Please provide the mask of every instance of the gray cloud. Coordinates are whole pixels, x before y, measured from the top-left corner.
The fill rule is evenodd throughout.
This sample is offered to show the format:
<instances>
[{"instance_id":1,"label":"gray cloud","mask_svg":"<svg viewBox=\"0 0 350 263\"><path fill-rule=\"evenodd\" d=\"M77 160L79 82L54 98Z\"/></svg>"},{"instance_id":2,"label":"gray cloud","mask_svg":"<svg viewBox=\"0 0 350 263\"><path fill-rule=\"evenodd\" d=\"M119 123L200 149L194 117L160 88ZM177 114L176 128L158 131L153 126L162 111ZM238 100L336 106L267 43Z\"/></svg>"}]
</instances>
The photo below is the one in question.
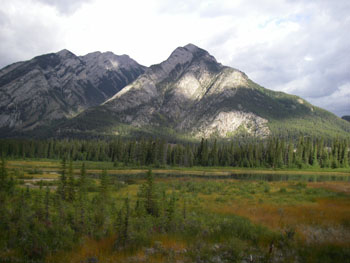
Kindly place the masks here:
<instances>
[{"instance_id":1,"label":"gray cloud","mask_svg":"<svg viewBox=\"0 0 350 263\"><path fill-rule=\"evenodd\" d=\"M34 1L40 2L44 4L52 6L56 8L60 13L68 15L72 14L80 8L82 4L91 2L93 0L36 0Z\"/></svg>"},{"instance_id":2,"label":"gray cloud","mask_svg":"<svg viewBox=\"0 0 350 263\"><path fill-rule=\"evenodd\" d=\"M316 105L320 105L320 107L325 108L338 115L338 116L349 115L350 101L350 82L339 87L331 94L329 94L323 97L315 98L309 98L310 102L315 104Z\"/></svg>"},{"instance_id":3,"label":"gray cloud","mask_svg":"<svg viewBox=\"0 0 350 263\"><path fill-rule=\"evenodd\" d=\"M56 24L46 23L39 18L35 17L28 18L20 16L16 13L12 15L7 14L0 10L1 17L0 24L0 39L3 39L7 41L0 41L0 68L14 62L30 59L35 56L45 53L48 53L56 50L60 45L60 30Z\"/></svg>"},{"instance_id":4,"label":"gray cloud","mask_svg":"<svg viewBox=\"0 0 350 263\"><path fill-rule=\"evenodd\" d=\"M340 90L347 86L350 81L350 38L348 32L350 25L350 1L290 1L287 5L280 7L279 14L275 12L275 7L265 8L266 14L271 15L273 23L278 23L285 21L289 21L299 24L299 29L280 40L270 43L252 43L240 50L231 49L225 50L232 53L229 60L225 54L216 51L225 48L226 42L230 40L225 37L223 42L208 41L208 49L214 50L227 64L244 71L255 81L265 87L276 90L280 90L300 96L319 106L327 109L339 115L350 114L350 94ZM242 12L248 8L251 13L259 13L257 7L247 4ZM237 37L233 36L231 40L234 42ZM227 36L226 31L222 35ZM301 4L305 8L300 8Z\"/></svg>"}]
</instances>

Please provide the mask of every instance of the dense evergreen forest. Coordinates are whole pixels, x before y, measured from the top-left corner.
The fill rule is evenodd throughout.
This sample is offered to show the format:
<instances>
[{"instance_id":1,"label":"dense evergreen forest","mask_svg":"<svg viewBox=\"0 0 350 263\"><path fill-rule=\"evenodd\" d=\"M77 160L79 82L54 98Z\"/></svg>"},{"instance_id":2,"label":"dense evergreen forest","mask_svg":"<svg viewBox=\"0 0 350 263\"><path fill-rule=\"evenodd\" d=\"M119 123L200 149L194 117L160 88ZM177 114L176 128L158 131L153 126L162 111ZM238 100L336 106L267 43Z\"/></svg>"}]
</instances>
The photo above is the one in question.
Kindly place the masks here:
<instances>
[{"instance_id":1,"label":"dense evergreen forest","mask_svg":"<svg viewBox=\"0 0 350 263\"><path fill-rule=\"evenodd\" d=\"M200 144L173 144L157 139L125 140L119 139L107 141L103 140L20 140L0 140L0 147L2 155L7 158L41 158L56 159L69 158L73 160L90 161L109 161L114 162L115 166L151 166L155 167L174 166L190 167L195 166L221 166L244 167L293 168L319 167L324 168L345 168L349 166L349 139L342 139L326 140L300 136L297 141L287 140L279 138L272 138L262 141L239 141L220 143L215 140L208 141L203 139Z\"/></svg>"}]
</instances>

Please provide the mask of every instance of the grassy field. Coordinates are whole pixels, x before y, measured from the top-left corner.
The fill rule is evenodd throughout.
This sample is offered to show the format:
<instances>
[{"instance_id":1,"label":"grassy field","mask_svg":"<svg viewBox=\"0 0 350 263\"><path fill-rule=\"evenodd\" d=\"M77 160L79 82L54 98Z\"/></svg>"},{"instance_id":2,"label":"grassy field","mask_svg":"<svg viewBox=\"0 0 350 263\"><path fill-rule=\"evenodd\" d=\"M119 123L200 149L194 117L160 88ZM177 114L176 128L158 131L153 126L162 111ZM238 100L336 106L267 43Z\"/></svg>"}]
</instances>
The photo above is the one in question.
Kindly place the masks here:
<instances>
[{"instance_id":1,"label":"grassy field","mask_svg":"<svg viewBox=\"0 0 350 263\"><path fill-rule=\"evenodd\" d=\"M136 216L130 220L137 244L123 249L116 249L115 243L119 236L113 231L107 235L97 238L85 237L70 250L58 251L47 256L45 262L250 262L307 262L346 262L350 255L350 173L347 169L329 170L278 170L214 168L208 169L195 167L190 169L176 168L153 169L156 190L160 196L173 196L176 201L174 217L169 231L158 231L156 227L162 223L161 215L157 218L143 217L141 223ZM96 194L100 182L98 178L103 168L108 169L110 181L110 193L115 206L121 208L126 197L130 198L130 207L136 207L140 191L146 182L145 175L147 169L115 168L112 163L86 162L89 179L89 194L91 198ZM60 163L52 160L8 160L8 168L22 186L26 185L32 188L39 188L40 184L50 186L52 193L59 184ZM74 173L78 178L81 163L74 164ZM232 173L241 175L240 179L232 179ZM144 232L143 228L152 230Z\"/></svg>"},{"instance_id":2,"label":"grassy field","mask_svg":"<svg viewBox=\"0 0 350 263\"><path fill-rule=\"evenodd\" d=\"M190 167L192 168L177 167L153 168L153 173L168 174L180 174L187 175L185 174L198 175L229 175L233 173L238 174L289 174L312 175L320 175L324 174L331 175L350 175L350 168L339 168L335 169L325 168L312 168L300 170L301 169L286 169L256 168L243 168L221 167ZM60 167L60 161L56 160L48 160L44 159L40 160L30 159L25 160L8 160L8 168L30 171L29 170L39 169L42 171L59 171ZM85 162L87 170L91 173L98 172L102 169L108 169L110 174L141 174L146 172L151 167L114 167L112 162L97 162L87 161ZM74 163L75 173L79 173L82 162L78 161Z\"/></svg>"}]
</instances>

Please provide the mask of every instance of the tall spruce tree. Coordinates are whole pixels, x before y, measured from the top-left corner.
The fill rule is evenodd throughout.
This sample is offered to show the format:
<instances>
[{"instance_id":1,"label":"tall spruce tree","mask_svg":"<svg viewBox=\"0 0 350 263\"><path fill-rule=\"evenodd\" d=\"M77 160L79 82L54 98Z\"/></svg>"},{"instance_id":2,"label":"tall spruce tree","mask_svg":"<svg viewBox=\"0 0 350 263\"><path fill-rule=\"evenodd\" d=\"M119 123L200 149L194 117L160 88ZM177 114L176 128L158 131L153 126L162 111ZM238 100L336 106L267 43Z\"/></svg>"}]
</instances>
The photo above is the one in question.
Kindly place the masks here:
<instances>
[{"instance_id":1,"label":"tall spruce tree","mask_svg":"<svg viewBox=\"0 0 350 263\"><path fill-rule=\"evenodd\" d=\"M203 147L201 153L201 165L203 166L207 166L208 164L209 151L208 148L208 141L206 140L204 140Z\"/></svg>"},{"instance_id":2,"label":"tall spruce tree","mask_svg":"<svg viewBox=\"0 0 350 263\"><path fill-rule=\"evenodd\" d=\"M342 157L342 161L341 166L344 168L348 168L349 166L349 161L348 156L349 152L348 148L348 144L347 140L344 140L343 146Z\"/></svg>"},{"instance_id":3,"label":"tall spruce tree","mask_svg":"<svg viewBox=\"0 0 350 263\"><path fill-rule=\"evenodd\" d=\"M148 170L147 175L147 181L145 187L145 191L144 195L145 201L145 208L147 213L153 216L158 216L158 208L155 189L154 183L154 179L153 175L152 170Z\"/></svg>"},{"instance_id":4,"label":"tall spruce tree","mask_svg":"<svg viewBox=\"0 0 350 263\"><path fill-rule=\"evenodd\" d=\"M213 166L218 166L219 162L218 158L218 154L217 141L215 138L213 146L210 153L210 165Z\"/></svg>"},{"instance_id":5,"label":"tall spruce tree","mask_svg":"<svg viewBox=\"0 0 350 263\"><path fill-rule=\"evenodd\" d=\"M294 145L292 140L291 139L288 145L288 149L287 160L288 166L290 169L293 165L294 157L293 159L294 155Z\"/></svg>"},{"instance_id":6,"label":"tall spruce tree","mask_svg":"<svg viewBox=\"0 0 350 263\"><path fill-rule=\"evenodd\" d=\"M69 162L68 175L68 180L67 191L67 195L68 201L73 202L75 199L76 190L75 189L75 182L74 178L73 163L71 158Z\"/></svg>"},{"instance_id":7,"label":"tall spruce tree","mask_svg":"<svg viewBox=\"0 0 350 263\"><path fill-rule=\"evenodd\" d=\"M319 167L318 157L318 153L317 144L315 143L314 145L312 161L312 166L315 167Z\"/></svg>"},{"instance_id":8,"label":"tall spruce tree","mask_svg":"<svg viewBox=\"0 0 350 263\"><path fill-rule=\"evenodd\" d=\"M66 163L66 159L65 155L62 159L61 164L61 170L60 183L57 189L58 191L58 193L62 200L66 200L67 188L67 170Z\"/></svg>"},{"instance_id":9,"label":"tall spruce tree","mask_svg":"<svg viewBox=\"0 0 350 263\"><path fill-rule=\"evenodd\" d=\"M5 193L7 189L8 172L6 166L6 162L4 157L2 154L1 158L0 173L0 193Z\"/></svg>"},{"instance_id":10,"label":"tall spruce tree","mask_svg":"<svg viewBox=\"0 0 350 263\"><path fill-rule=\"evenodd\" d=\"M116 247L124 247L128 244L130 232L129 227L130 229L130 208L129 197L127 197L124 201L124 205L122 209L118 213L116 221L117 233Z\"/></svg>"},{"instance_id":11,"label":"tall spruce tree","mask_svg":"<svg viewBox=\"0 0 350 263\"><path fill-rule=\"evenodd\" d=\"M79 231L82 233L86 232L86 228L87 206L87 195L86 176L86 172L85 163L83 163L81 167L79 182L78 198L79 208L79 225Z\"/></svg>"},{"instance_id":12,"label":"tall spruce tree","mask_svg":"<svg viewBox=\"0 0 350 263\"><path fill-rule=\"evenodd\" d=\"M109 179L107 174L107 170L105 169L103 169L101 174L100 181L100 193L102 201L105 202L108 200L109 196Z\"/></svg>"},{"instance_id":13,"label":"tall spruce tree","mask_svg":"<svg viewBox=\"0 0 350 263\"><path fill-rule=\"evenodd\" d=\"M45 209L45 218L46 224L48 224L50 219L50 191L49 186L46 186L45 201L44 199Z\"/></svg>"}]
</instances>

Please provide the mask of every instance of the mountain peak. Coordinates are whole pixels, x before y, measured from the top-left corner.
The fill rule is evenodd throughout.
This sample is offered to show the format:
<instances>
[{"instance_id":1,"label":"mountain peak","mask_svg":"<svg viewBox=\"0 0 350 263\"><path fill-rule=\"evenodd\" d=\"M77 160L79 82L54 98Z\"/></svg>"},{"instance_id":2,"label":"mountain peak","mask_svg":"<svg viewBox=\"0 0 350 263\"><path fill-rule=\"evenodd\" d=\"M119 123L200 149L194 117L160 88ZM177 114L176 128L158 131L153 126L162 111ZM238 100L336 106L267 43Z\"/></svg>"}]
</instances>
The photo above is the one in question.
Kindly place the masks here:
<instances>
[{"instance_id":1,"label":"mountain peak","mask_svg":"<svg viewBox=\"0 0 350 263\"><path fill-rule=\"evenodd\" d=\"M211 63L218 64L215 58L209 54L206 50L200 48L191 43L181 47L177 47L171 54L168 58L168 59L164 61L160 64L159 65L166 74L169 74L176 66L177 65L185 65L191 63L196 59L197 59ZM156 65L153 65L153 69Z\"/></svg>"},{"instance_id":2,"label":"mountain peak","mask_svg":"<svg viewBox=\"0 0 350 263\"><path fill-rule=\"evenodd\" d=\"M72 52L66 49L62 49L62 50L56 53L57 55L63 58L74 56L75 56Z\"/></svg>"},{"instance_id":3,"label":"mountain peak","mask_svg":"<svg viewBox=\"0 0 350 263\"><path fill-rule=\"evenodd\" d=\"M183 47L184 48L192 52L195 52L201 50L199 47L191 43L188 44Z\"/></svg>"},{"instance_id":4,"label":"mountain peak","mask_svg":"<svg viewBox=\"0 0 350 263\"><path fill-rule=\"evenodd\" d=\"M99 129L121 135L126 134L124 128L127 124L129 131L144 133L153 132L167 136L172 133L187 136L198 139L216 137L229 139L233 137L248 136L263 138L271 134L280 134L279 125L288 126L286 129L291 130L296 126L292 121L290 125L283 123L284 119L302 121L302 129L313 129L309 124L309 119L314 120L321 126L317 116L323 116L335 124L340 134L345 134L350 128L346 123L313 108L306 103L301 104L297 97L267 90L254 83L242 72L233 68L221 65L206 51L192 44L187 45L176 48L166 60L159 64L153 65L134 81L101 105L81 115L69 125L69 129L75 129L83 123L83 127L88 126L87 130ZM91 123L92 119L104 120L103 122Z\"/></svg>"},{"instance_id":5,"label":"mountain peak","mask_svg":"<svg viewBox=\"0 0 350 263\"><path fill-rule=\"evenodd\" d=\"M128 70L137 67L145 68L127 55L117 55L110 51L105 52L101 52L97 51L97 52L88 53L87 55L79 57L85 62L92 67L96 68L97 67L103 68L109 70L116 70L121 68L126 69Z\"/></svg>"},{"instance_id":6,"label":"mountain peak","mask_svg":"<svg viewBox=\"0 0 350 263\"><path fill-rule=\"evenodd\" d=\"M199 53L203 55L209 55L209 53L203 49L202 49L197 46L193 44L190 43L182 47L181 46L176 48L172 53L170 57L173 55L176 55L180 53L192 53L190 54L194 55L198 53Z\"/></svg>"},{"instance_id":7,"label":"mountain peak","mask_svg":"<svg viewBox=\"0 0 350 263\"><path fill-rule=\"evenodd\" d=\"M40 55L32 59L10 67L0 72L0 129L9 129L9 135L12 129L17 131L24 130L31 130L42 125L47 125L53 120L69 118L90 107L97 106L133 81L146 69L133 60L121 58L109 52L105 53L98 52L90 54L84 57L75 55L66 48L58 52Z\"/></svg>"}]
</instances>

